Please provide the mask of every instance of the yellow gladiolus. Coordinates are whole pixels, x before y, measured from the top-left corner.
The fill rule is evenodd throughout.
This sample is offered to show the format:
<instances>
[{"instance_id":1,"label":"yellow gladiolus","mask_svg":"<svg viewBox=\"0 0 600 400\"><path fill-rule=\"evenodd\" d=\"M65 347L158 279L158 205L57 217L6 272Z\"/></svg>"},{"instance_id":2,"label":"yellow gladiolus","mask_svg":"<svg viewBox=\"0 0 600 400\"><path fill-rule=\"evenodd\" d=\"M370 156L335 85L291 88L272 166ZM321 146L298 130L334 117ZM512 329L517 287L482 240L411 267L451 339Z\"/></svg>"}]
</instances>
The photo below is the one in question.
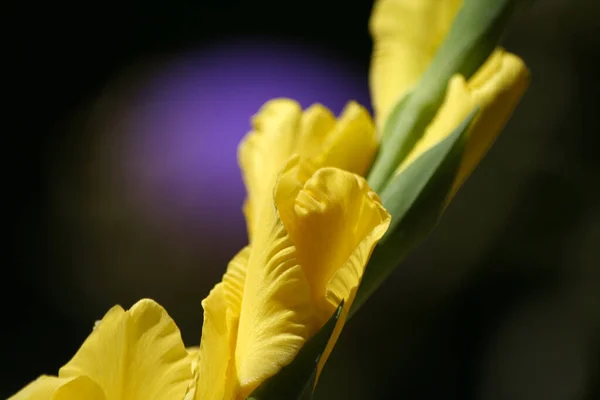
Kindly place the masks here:
<instances>
[{"instance_id":1,"label":"yellow gladiolus","mask_svg":"<svg viewBox=\"0 0 600 400\"><path fill-rule=\"evenodd\" d=\"M159 305L150 300L142 300L125 312L119 305L108 312L70 362L61 369L57 377L41 376L10 399L56 400L85 399L99 400L138 399L233 400L244 399L262 383L292 361L308 339L314 336L343 301L344 305L318 367L319 374L341 331L373 248L389 226L390 218L378 198L360 175L366 172L376 150L377 142L374 124L365 109L350 102L338 120L323 106L315 105L304 111L292 100L281 99L268 102L253 119L253 129L240 146L239 157L248 191L245 207L251 243L232 259L222 280L203 302L204 320L200 348L196 351L186 350L176 325Z\"/></svg>"},{"instance_id":2,"label":"yellow gladiolus","mask_svg":"<svg viewBox=\"0 0 600 400\"><path fill-rule=\"evenodd\" d=\"M447 201L452 198L460 186L476 166L491 146L496 137L507 122L514 108L527 87L529 74L522 60L514 55L498 49L490 57L487 61L468 82L460 75L455 75L448 84L448 89L443 103L421 139L397 169L397 173L401 172L413 161L426 151L447 137L475 108L479 106L479 112L468 132L468 138L465 150L452 188Z\"/></svg>"},{"instance_id":3,"label":"yellow gladiolus","mask_svg":"<svg viewBox=\"0 0 600 400\"><path fill-rule=\"evenodd\" d=\"M467 141L447 196L445 185L441 192L448 202L494 141L527 86L529 73L522 60L498 47L472 77L456 73L455 64L440 63L447 68L438 81L420 78L430 67L464 0L377 0L371 20L374 49L370 79L376 124L365 109L351 101L338 119L321 104L303 110L294 100L278 99L268 102L252 119L252 130L239 146L239 160L248 194L244 207L250 243L231 260L221 282L216 285L202 304L205 313L199 350L185 349L178 328L162 307L150 300L142 300L127 311L117 306L109 311L74 356L55 376L41 376L10 399L109 400L129 399L242 400L292 362L307 341L313 338L343 302L339 319L318 364L318 376L341 331L354 301L359 305L376 288L398 261L394 253L397 243L385 242L393 251L381 254L390 259L368 272L376 275L369 287L358 290L373 249L389 228L391 217L365 179L379 146L377 131L394 119L392 110L416 86L408 121L396 132L398 141L414 133L398 155L386 147L385 139L380 154L386 154L377 174L371 174L368 181L385 196L386 184L399 175L424 154L449 136L476 109L478 113L467 131ZM434 82L419 93L419 82ZM404 200L391 196L387 205ZM435 198L435 213L441 203ZM493 47L481 54L487 56Z\"/></svg>"},{"instance_id":4,"label":"yellow gladiolus","mask_svg":"<svg viewBox=\"0 0 600 400\"><path fill-rule=\"evenodd\" d=\"M195 358L194 352L188 352L184 346L178 328L163 308L151 300L141 300L126 312L119 306L113 307L97 325L72 359L60 369L58 376L41 376L8 400L138 400L159 399L170 400L183 398L192 380L192 363Z\"/></svg>"},{"instance_id":5,"label":"yellow gladiolus","mask_svg":"<svg viewBox=\"0 0 600 400\"><path fill-rule=\"evenodd\" d=\"M279 173L293 154L297 154L305 165L303 169L311 173L321 166L334 166L364 176L370 166L378 145L376 130L368 111L353 101L347 104L338 121L329 110L320 104L316 104L303 111L298 103L290 99L275 99L266 103L252 119L253 130L245 137L239 147L238 156L248 194L244 207L250 240L252 240L255 222L259 218L265 203L271 203L275 182Z\"/></svg>"},{"instance_id":6,"label":"yellow gladiolus","mask_svg":"<svg viewBox=\"0 0 600 400\"><path fill-rule=\"evenodd\" d=\"M413 248L431 230L461 185L481 160L507 122L529 83L529 72L523 61L515 55L494 47L516 7L519 0L376 0L370 22L374 45L370 75L370 87L378 128L381 133L381 147L368 177L368 182L382 197L394 220L363 280L353 312L371 295L406 255L402 250ZM411 216L403 227L398 228L410 212ZM427 186L436 193L425 191Z\"/></svg>"},{"instance_id":7,"label":"yellow gladiolus","mask_svg":"<svg viewBox=\"0 0 600 400\"><path fill-rule=\"evenodd\" d=\"M378 0L374 7L370 26L374 41L374 48L370 77L371 91L378 127L382 129L392 109L419 81L424 72L430 67L436 53L449 30L455 17L463 4L463 0L427 0L416 2L408 0ZM424 152L448 136L466 117L475 107L479 107L479 114L468 132L468 142L455 184L449 196L450 199L485 154L507 121L529 83L529 72L522 60L518 57L498 48L469 80L456 73L448 83L445 99L419 141L397 167L397 172L401 171ZM380 186L381 177L377 176L376 188Z\"/></svg>"},{"instance_id":8,"label":"yellow gladiolus","mask_svg":"<svg viewBox=\"0 0 600 400\"><path fill-rule=\"evenodd\" d=\"M303 346L325 323L343 300L344 304L340 318L319 365L319 370L327 358L342 328L372 250L389 225L390 217L364 179L351 171L365 174L376 148L374 127L366 111L351 102L338 121L322 106L314 106L303 112L295 102L281 99L267 103L253 120L254 129L241 144L239 155L249 196L245 206L251 241L230 263L221 283L217 284L203 303L205 316L196 374L196 388L187 396L200 400L244 399L262 383L292 361Z\"/></svg>"}]
</instances>

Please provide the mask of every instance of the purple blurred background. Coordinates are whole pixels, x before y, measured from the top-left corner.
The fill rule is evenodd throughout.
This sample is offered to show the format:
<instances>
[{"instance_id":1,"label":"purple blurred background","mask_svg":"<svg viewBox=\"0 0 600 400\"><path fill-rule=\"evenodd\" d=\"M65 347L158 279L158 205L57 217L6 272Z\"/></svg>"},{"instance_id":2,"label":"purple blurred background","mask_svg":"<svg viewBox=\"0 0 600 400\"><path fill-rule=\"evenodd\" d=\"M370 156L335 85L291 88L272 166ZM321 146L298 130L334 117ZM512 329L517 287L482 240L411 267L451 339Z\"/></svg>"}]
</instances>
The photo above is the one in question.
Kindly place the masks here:
<instances>
[{"instance_id":1,"label":"purple blurred background","mask_svg":"<svg viewBox=\"0 0 600 400\"><path fill-rule=\"evenodd\" d=\"M122 140L126 143L122 158L127 190L141 208L150 207L148 218L160 217L166 224L179 224L183 227L219 238L238 236L242 225L240 205L245 194L237 161L237 146L250 127L250 118L268 100L279 97L293 98L305 108L318 101L338 115L348 100L356 100L368 106L367 78L341 60L305 46L273 40L245 40L239 39L216 44L208 48L187 53L167 62L151 74L142 85L134 89L126 107L128 111L116 123L127 126L127 131Z\"/></svg>"}]
</instances>

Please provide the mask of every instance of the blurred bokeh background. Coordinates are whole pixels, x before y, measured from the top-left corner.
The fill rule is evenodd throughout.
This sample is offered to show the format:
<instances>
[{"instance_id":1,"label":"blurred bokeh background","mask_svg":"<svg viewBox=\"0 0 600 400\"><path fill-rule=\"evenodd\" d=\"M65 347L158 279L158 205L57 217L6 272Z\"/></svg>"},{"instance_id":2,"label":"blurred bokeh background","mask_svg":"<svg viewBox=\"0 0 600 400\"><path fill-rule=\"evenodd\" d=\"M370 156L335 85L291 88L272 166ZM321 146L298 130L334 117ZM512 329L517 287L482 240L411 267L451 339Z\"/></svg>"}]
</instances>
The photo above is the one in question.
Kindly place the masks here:
<instances>
[{"instance_id":1,"label":"blurred bokeh background","mask_svg":"<svg viewBox=\"0 0 600 400\"><path fill-rule=\"evenodd\" d=\"M229 259L247 241L241 210L244 192L236 159L236 145L249 128L249 118L269 98L293 97L306 106L318 101L339 113L348 99L370 107L367 77L371 45L367 27L372 1L307 0L298 4L271 0L221 2L194 0L67 3L60 1L26 6L11 37L7 82L5 166L8 227L7 255L2 262L2 367L0 397L6 397L40 374L56 372L70 358L107 309L118 302L127 308L141 297L152 297L165 306L181 328L186 345L198 344L201 326L201 301L219 279ZM600 4L587 0L540 0L516 20L502 44L523 57L533 72L532 84L502 136L450 206L436 231L403 265L347 327L319 384L318 399L410 399L563 400L600 399L600 169L598 120L599 96Z\"/></svg>"}]
</instances>

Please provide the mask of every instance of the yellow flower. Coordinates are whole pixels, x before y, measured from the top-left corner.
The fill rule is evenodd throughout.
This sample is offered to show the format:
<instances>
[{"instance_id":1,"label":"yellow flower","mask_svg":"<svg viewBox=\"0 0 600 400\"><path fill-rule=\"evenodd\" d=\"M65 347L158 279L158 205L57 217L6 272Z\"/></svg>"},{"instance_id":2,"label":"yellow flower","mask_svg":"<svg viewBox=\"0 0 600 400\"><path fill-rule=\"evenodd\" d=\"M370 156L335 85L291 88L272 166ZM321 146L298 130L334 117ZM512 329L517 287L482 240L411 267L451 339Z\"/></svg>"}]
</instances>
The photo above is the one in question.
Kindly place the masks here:
<instances>
[{"instance_id":1,"label":"yellow flower","mask_svg":"<svg viewBox=\"0 0 600 400\"><path fill-rule=\"evenodd\" d=\"M463 4L463 0L376 0L369 26L375 43L370 74L371 93L378 127L382 129L392 109L417 83L430 64ZM457 176L449 197L453 195L487 151L510 116L528 84L529 73L521 58L498 48L469 80L457 73L448 83L445 99L419 141L397 169L398 173L424 152L445 138L478 106L480 111L468 132L468 141Z\"/></svg>"},{"instance_id":2,"label":"yellow flower","mask_svg":"<svg viewBox=\"0 0 600 400\"><path fill-rule=\"evenodd\" d=\"M185 349L176 325L159 305L150 300L141 300L127 312L117 306L110 310L90 335L70 362L60 369L58 376L41 376L10 399L97 400L140 399L244 399L263 382L293 360L306 341L312 337L331 316L343 300L344 307L319 365L320 371L340 333L372 250L389 225L390 217L362 177L354 173L365 174L377 149L375 126L365 109L350 102L338 120L323 106L315 105L304 111L293 100L279 99L267 103L253 119L253 129L240 146L239 156L248 190L248 198L244 208L248 221L251 244L238 253L230 263L223 279L203 302L204 320L200 350L193 352Z\"/></svg>"},{"instance_id":3,"label":"yellow flower","mask_svg":"<svg viewBox=\"0 0 600 400\"><path fill-rule=\"evenodd\" d=\"M151 300L141 300L126 312L119 306L113 307L96 326L74 357L60 369L58 376L41 376L8 400L116 400L183 399L192 378L192 360L196 356L185 349L177 326L162 307Z\"/></svg>"},{"instance_id":4,"label":"yellow flower","mask_svg":"<svg viewBox=\"0 0 600 400\"><path fill-rule=\"evenodd\" d=\"M343 299L344 307L326 351L320 361L321 368L339 335L373 247L386 231L390 218L381 205L378 197L360 176L349 171L365 173L376 147L373 123L365 111L353 102L348 106L338 121L324 107L316 105L303 112L292 100L276 100L266 104L253 120L254 129L241 144L239 155L248 191L248 199L245 206L251 241L230 263L221 283L217 284L202 304L205 311L194 393L189 394L190 399L206 400L243 399L262 383L292 361L303 346L332 315Z\"/></svg>"},{"instance_id":5,"label":"yellow flower","mask_svg":"<svg viewBox=\"0 0 600 400\"><path fill-rule=\"evenodd\" d=\"M347 104L338 121L328 109L318 103L303 111L298 103L290 99L275 99L266 103L252 119L253 130L245 137L239 147L238 156L248 194L244 207L250 241L252 241L255 220L259 218L264 206L271 203L275 182L279 173L293 154L297 154L305 165L304 169L312 173L320 166L334 166L364 176L370 166L378 145L376 130L368 111L353 101Z\"/></svg>"},{"instance_id":6,"label":"yellow flower","mask_svg":"<svg viewBox=\"0 0 600 400\"><path fill-rule=\"evenodd\" d=\"M449 83L446 96L442 105L420 140L397 170L398 174L420 155L448 136L469 114L476 106L480 107L479 112L468 132L468 139L460 165L448 199L452 198L456 192L491 146L493 142L508 120L528 84L528 72L523 62L516 56L498 49L490 57L487 61L468 82L460 75L455 75Z\"/></svg>"}]
</instances>

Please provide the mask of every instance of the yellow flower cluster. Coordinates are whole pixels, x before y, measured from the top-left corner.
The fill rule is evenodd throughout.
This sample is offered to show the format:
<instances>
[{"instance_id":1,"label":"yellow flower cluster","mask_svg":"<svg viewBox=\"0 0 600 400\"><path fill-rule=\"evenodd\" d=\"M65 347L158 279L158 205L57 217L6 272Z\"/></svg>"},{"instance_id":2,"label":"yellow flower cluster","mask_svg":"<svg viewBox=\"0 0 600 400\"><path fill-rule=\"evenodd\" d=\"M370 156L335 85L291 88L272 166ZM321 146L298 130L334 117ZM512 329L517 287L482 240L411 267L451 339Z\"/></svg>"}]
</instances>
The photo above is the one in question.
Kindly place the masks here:
<instances>
[{"instance_id":1,"label":"yellow flower cluster","mask_svg":"<svg viewBox=\"0 0 600 400\"><path fill-rule=\"evenodd\" d=\"M73 357L55 376L41 376L10 399L174 400L242 400L293 360L305 343L313 337L343 302L341 314L318 365L319 374L340 333L357 292L371 253L390 225L390 216L365 178L378 150L381 131L392 109L417 82L431 62L461 6L462 0L377 0L372 16L371 29L375 44L371 72L371 85L376 124L364 108L351 101L338 118L318 103L304 110L294 100L278 99L266 103L252 119L252 129L239 146L239 162L248 194L244 207L250 243L231 260L222 279L203 302L204 321L199 349L185 349L177 326L162 307L151 300L142 300L126 311L117 305L108 312ZM468 141L448 201L483 156L503 126L527 85L528 72L521 59L498 48L470 79L456 74L448 83L444 101L418 141L396 169L397 175L448 135L477 107L479 111L469 130Z\"/></svg>"}]
</instances>

